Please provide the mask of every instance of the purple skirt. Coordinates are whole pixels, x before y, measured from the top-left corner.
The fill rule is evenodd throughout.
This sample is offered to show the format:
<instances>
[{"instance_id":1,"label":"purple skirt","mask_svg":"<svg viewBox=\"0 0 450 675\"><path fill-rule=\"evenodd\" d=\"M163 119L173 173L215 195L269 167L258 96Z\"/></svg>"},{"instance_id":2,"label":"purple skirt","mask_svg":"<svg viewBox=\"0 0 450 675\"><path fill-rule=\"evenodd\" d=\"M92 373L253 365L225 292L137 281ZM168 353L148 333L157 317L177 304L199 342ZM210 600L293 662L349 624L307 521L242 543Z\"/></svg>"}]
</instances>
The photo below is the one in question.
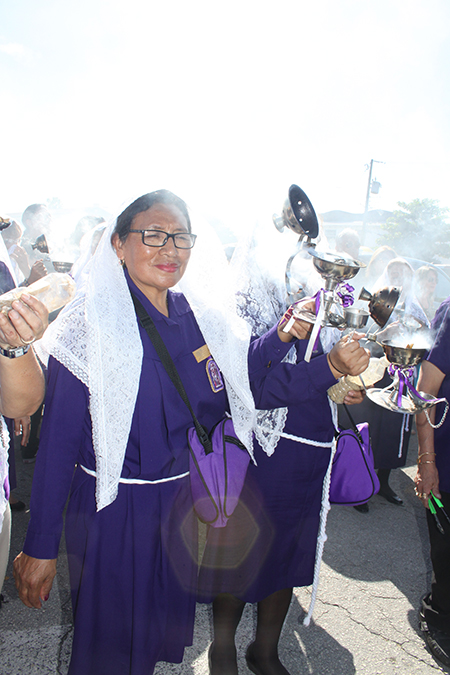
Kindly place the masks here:
<instances>
[{"instance_id":1,"label":"purple skirt","mask_svg":"<svg viewBox=\"0 0 450 675\"><path fill-rule=\"evenodd\" d=\"M281 438L273 456L269 457L257 446L255 453L257 466L250 464L240 502L225 528L209 528L206 547L199 576L199 601L211 602L218 593L229 593L247 602L257 602L281 589L303 586L312 584L321 506L323 480L330 460L330 449L311 446Z\"/></svg>"},{"instance_id":2,"label":"purple skirt","mask_svg":"<svg viewBox=\"0 0 450 675\"><path fill-rule=\"evenodd\" d=\"M94 495L95 479L78 468L73 481L71 495L66 517L66 539L69 564L75 628L72 657L69 670L70 675L149 675L158 661L182 662L184 648L192 643L195 609L195 592L197 572L197 523L193 511L188 477L159 485L119 485L119 495L113 503L96 513Z\"/></svg>"}]
</instances>

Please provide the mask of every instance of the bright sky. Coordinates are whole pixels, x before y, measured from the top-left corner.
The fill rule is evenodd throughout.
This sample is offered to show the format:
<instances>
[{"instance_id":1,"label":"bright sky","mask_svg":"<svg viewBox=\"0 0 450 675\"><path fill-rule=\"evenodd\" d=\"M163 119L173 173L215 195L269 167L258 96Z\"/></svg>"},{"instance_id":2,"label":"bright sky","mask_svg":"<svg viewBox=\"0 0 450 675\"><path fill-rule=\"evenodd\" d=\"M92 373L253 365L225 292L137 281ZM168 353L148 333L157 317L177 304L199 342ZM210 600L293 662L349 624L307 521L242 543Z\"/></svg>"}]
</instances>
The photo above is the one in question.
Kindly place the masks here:
<instances>
[{"instance_id":1,"label":"bright sky","mask_svg":"<svg viewBox=\"0 0 450 675\"><path fill-rule=\"evenodd\" d=\"M335 209L363 212L368 176L366 165L373 159L386 163L375 164L373 176L383 184L379 194L371 198L371 208L394 209L397 202L426 197L439 199L442 206L450 206L450 1L444 0L230 0L221 4L210 0L26 0L0 3L0 62L1 118L0 213L22 211L28 204L58 197L67 208L96 204L112 210L141 193L165 186L195 205L235 226L266 212L280 211L290 183L300 184L319 212Z\"/></svg>"}]
</instances>

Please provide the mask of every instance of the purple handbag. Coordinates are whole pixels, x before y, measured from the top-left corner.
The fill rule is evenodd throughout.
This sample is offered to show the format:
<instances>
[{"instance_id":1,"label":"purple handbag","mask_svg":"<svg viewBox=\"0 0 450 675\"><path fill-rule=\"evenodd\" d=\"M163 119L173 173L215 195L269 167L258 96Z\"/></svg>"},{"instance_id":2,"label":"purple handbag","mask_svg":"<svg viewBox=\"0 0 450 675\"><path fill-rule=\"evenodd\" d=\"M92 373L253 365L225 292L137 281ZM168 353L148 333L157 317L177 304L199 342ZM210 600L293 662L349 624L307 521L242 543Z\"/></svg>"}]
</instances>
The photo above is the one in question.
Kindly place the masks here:
<instances>
[{"instance_id":1,"label":"purple handbag","mask_svg":"<svg viewBox=\"0 0 450 675\"><path fill-rule=\"evenodd\" d=\"M195 511L200 520L215 527L224 527L236 506L242 489L250 458L245 447L236 436L231 418L222 419L213 429L210 437L195 415L175 365L153 321L136 296L132 295L137 315L141 324L148 334L159 357L169 377L192 415L194 426L188 429L188 437L191 489Z\"/></svg>"},{"instance_id":2,"label":"purple handbag","mask_svg":"<svg viewBox=\"0 0 450 675\"><path fill-rule=\"evenodd\" d=\"M370 440L368 423L355 424L346 407L347 414L353 425L353 429L341 430L336 439L336 450L332 466L329 497L330 503L346 505L356 505L365 503L380 490L379 480L374 468L374 460Z\"/></svg>"},{"instance_id":3,"label":"purple handbag","mask_svg":"<svg viewBox=\"0 0 450 675\"><path fill-rule=\"evenodd\" d=\"M191 490L195 510L199 520L214 527L224 527L235 508L238 502L245 478L250 458L244 446L237 438L231 418L221 420L214 428L210 436L211 446L206 448L199 436L195 427L191 427L188 431L188 437Z\"/></svg>"}]
</instances>

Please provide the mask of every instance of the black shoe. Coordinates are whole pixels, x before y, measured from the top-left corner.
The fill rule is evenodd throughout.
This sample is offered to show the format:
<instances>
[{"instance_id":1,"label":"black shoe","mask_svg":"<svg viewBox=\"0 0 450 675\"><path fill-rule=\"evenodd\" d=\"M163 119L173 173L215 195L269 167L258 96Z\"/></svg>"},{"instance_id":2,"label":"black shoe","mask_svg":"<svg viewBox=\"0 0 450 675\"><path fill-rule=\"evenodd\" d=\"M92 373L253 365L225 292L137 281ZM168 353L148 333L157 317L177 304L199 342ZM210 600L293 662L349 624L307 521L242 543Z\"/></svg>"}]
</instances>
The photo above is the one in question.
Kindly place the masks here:
<instances>
[{"instance_id":1,"label":"black shoe","mask_svg":"<svg viewBox=\"0 0 450 675\"><path fill-rule=\"evenodd\" d=\"M450 635L439 630L428 624L425 618L423 610L419 610L419 621L420 629L429 649L434 657L442 664L446 666L450 666Z\"/></svg>"},{"instance_id":2,"label":"black shoe","mask_svg":"<svg viewBox=\"0 0 450 675\"><path fill-rule=\"evenodd\" d=\"M250 671L256 675L263 675L252 653L253 642L247 648L245 657L247 666ZM290 675L281 662L277 658L276 664L271 663L268 667L273 669L272 672L281 672L281 668L286 675Z\"/></svg>"},{"instance_id":3,"label":"black shoe","mask_svg":"<svg viewBox=\"0 0 450 675\"><path fill-rule=\"evenodd\" d=\"M398 506L403 505L403 500L397 495L394 492L389 486L380 488L378 494L387 500L388 502Z\"/></svg>"},{"instance_id":4,"label":"black shoe","mask_svg":"<svg viewBox=\"0 0 450 675\"><path fill-rule=\"evenodd\" d=\"M261 675L261 672L253 658L251 651L252 643L247 647L245 658L247 666L250 671L256 675Z\"/></svg>"},{"instance_id":5,"label":"black shoe","mask_svg":"<svg viewBox=\"0 0 450 675\"><path fill-rule=\"evenodd\" d=\"M369 511L369 507L368 503L364 503L362 504L356 505L355 504L353 508L356 510L361 513L368 513Z\"/></svg>"}]
</instances>

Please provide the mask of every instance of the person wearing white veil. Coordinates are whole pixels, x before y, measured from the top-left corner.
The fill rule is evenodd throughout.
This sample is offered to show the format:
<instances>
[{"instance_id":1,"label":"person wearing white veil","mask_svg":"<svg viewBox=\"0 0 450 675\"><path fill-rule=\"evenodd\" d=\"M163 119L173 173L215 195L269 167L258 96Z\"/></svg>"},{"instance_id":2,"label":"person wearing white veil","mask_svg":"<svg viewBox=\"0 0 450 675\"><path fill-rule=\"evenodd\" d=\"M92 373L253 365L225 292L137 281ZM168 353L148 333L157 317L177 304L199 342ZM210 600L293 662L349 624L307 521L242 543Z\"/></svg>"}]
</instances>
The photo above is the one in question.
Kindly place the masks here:
<instances>
[{"instance_id":1,"label":"person wearing white veil","mask_svg":"<svg viewBox=\"0 0 450 675\"><path fill-rule=\"evenodd\" d=\"M209 431L230 409L237 434L250 451L255 410L248 379L247 360L250 331L234 310L234 297L226 280L227 263L219 242L196 222L194 235L186 204L170 192L163 189L137 198L106 230L91 261L83 271L81 291L51 325L41 348L42 358L48 353L48 390L31 501L31 517L24 548L15 561L15 577L21 599L27 606L40 608L49 595L55 571L65 503L70 490L65 526L74 616L74 640L69 675L151 675L157 661L182 662L184 647L192 643L197 577L197 522L193 513L188 471L187 429L193 426L192 416L168 376L147 333L138 322L131 294L138 299L154 322L175 364L197 418ZM169 290L181 281L183 293ZM192 260L182 280L192 252Z\"/></svg>"},{"instance_id":2,"label":"person wearing white veil","mask_svg":"<svg viewBox=\"0 0 450 675\"><path fill-rule=\"evenodd\" d=\"M321 332L321 341L308 364L304 358L309 336L302 321L296 321L289 336L282 332L292 312L292 306L286 311L284 271L288 254L273 226L264 226L238 245L232 260L241 315L251 328L255 339L251 342L249 364L250 380L258 412L255 429L254 453L256 464L250 463L239 504L224 528L209 528L199 579L199 595L201 602L213 602L214 639L209 651L210 675L237 675L236 631L246 602L258 603L256 637L246 650L247 667L257 675L290 675L278 657L278 643L291 600L293 587L308 585L317 578L323 545L326 513L329 508L328 493L334 431L333 418L326 392L344 373L359 374L367 367L368 355L356 340L341 339L335 346L326 330ZM270 355L277 349L282 353L276 358L270 357L255 370L252 349L262 350L262 344ZM315 312L315 303L305 299L309 310ZM361 399L349 397L346 402L355 402Z\"/></svg>"}]
</instances>

